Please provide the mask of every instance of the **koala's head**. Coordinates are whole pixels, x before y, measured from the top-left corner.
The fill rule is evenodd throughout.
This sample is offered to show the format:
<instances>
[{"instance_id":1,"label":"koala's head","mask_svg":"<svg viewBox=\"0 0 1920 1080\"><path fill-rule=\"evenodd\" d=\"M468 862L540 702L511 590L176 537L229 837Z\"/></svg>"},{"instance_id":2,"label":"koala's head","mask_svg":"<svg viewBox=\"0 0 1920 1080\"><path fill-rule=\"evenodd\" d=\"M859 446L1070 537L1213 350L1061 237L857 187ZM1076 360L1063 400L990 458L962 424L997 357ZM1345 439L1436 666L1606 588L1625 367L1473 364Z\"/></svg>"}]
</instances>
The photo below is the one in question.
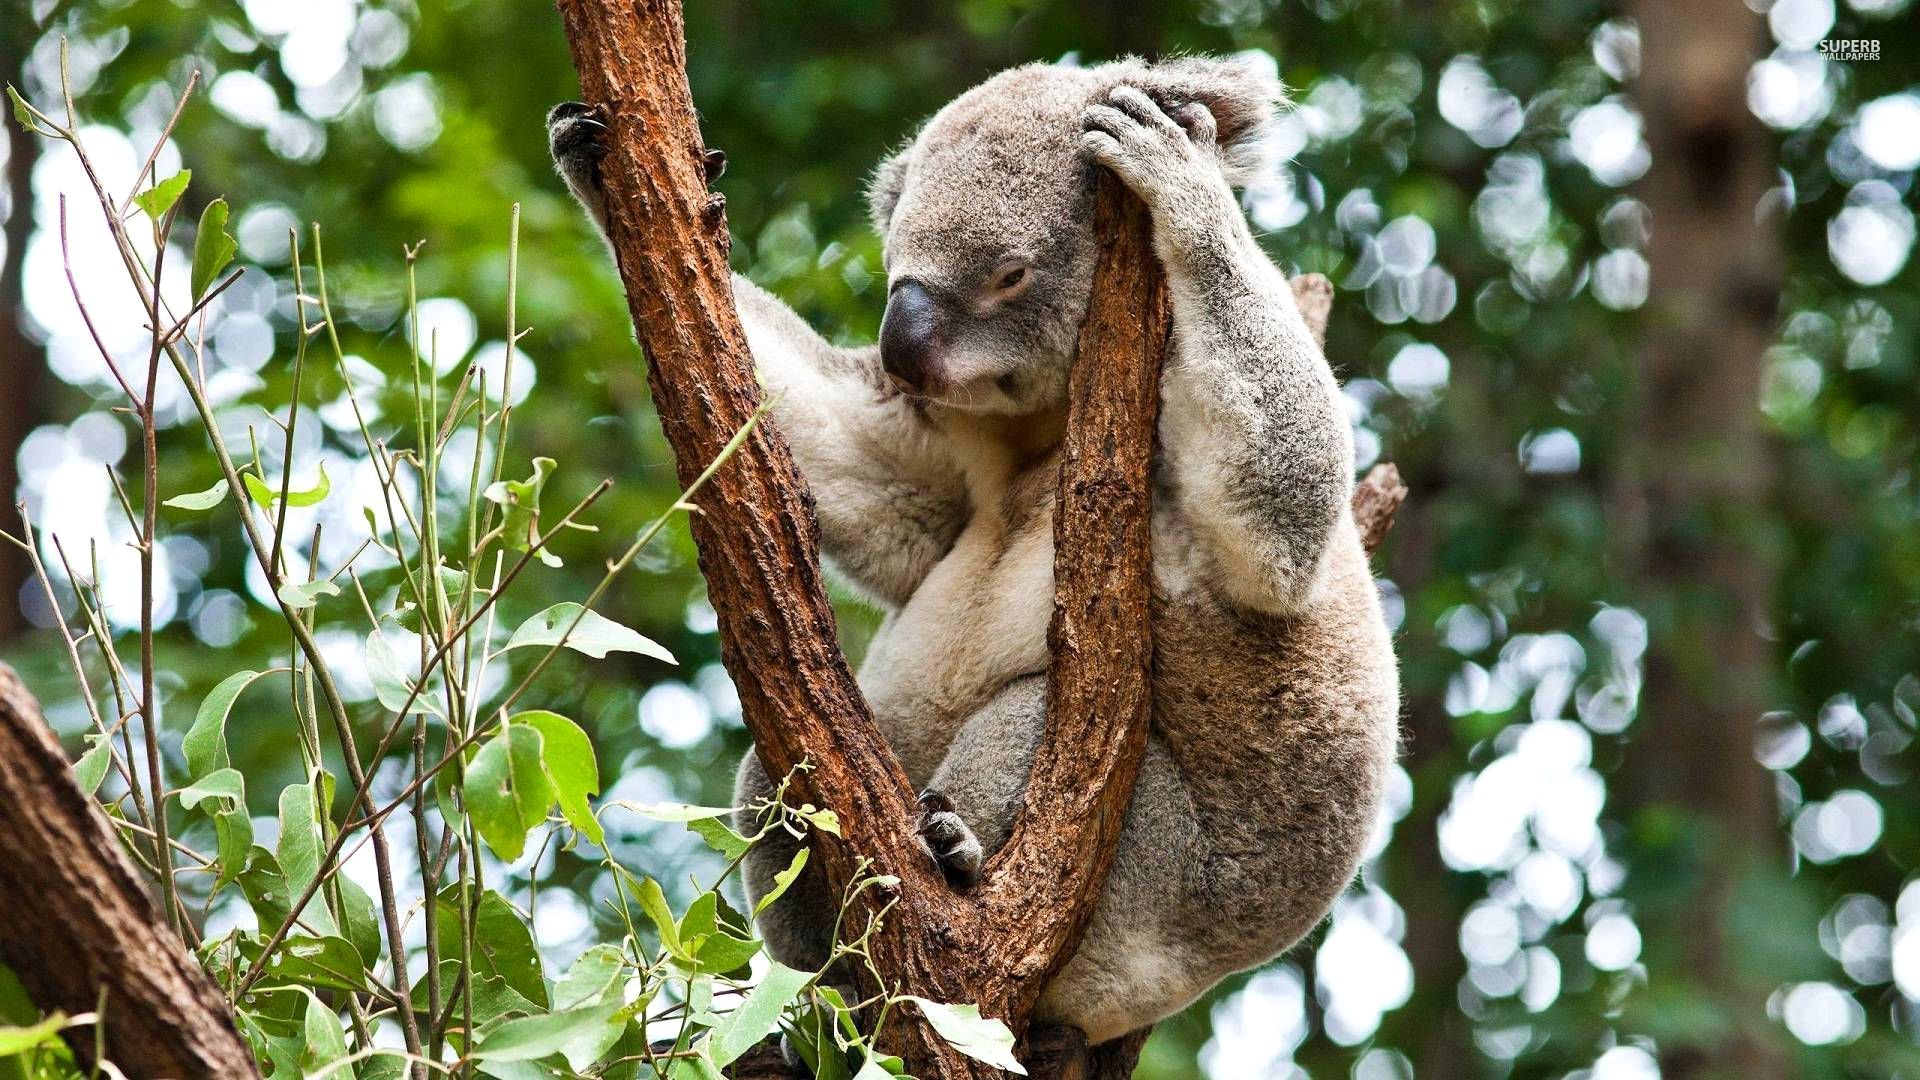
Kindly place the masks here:
<instances>
[{"instance_id":1,"label":"koala's head","mask_svg":"<svg viewBox=\"0 0 1920 1080\"><path fill-rule=\"evenodd\" d=\"M879 165L868 190L872 219L884 240L889 295L880 339L884 366L903 391L967 411L1019 415L1063 402L1067 372L1087 305L1096 253L1092 219L1097 166L1081 150L1082 112L1119 84L1138 87L1166 108L1199 102L1215 116L1223 174L1237 186L1249 182L1268 166L1262 145L1281 100L1281 86L1271 71L1241 60L1190 57L1152 63L1133 58L1086 68L1033 64L1001 73L944 107L906 147Z\"/></svg>"}]
</instances>

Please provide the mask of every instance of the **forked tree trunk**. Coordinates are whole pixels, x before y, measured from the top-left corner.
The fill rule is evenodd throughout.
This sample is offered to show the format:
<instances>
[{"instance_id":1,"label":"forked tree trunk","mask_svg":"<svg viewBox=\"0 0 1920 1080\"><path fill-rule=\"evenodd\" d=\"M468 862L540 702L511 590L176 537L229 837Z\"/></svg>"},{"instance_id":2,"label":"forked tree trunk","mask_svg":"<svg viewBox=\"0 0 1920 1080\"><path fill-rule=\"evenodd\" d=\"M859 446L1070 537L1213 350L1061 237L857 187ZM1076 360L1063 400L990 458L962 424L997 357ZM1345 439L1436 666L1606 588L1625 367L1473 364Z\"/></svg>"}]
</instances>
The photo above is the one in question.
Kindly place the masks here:
<instances>
[{"instance_id":1,"label":"forked tree trunk","mask_svg":"<svg viewBox=\"0 0 1920 1080\"><path fill-rule=\"evenodd\" d=\"M918 847L914 796L839 651L818 562L817 527L805 485L776 426L764 422L709 483L692 526L720 631L723 658L741 691L743 716L768 774L783 776L805 759L801 796L840 813L845 839L816 847L836 893L864 857L869 872L900 878L897 889L863 891L860 917L892 904L868 950L892 989L950 1002L972 1002L1022 1035L1039 992L1075 948L1109 865L1144 744L1148 703L1149 485L1160 364L1167 342L1169 312L1143 206L1107 176L1096 207L1102 250L1069 388L1070 407L1055 520L1055 613L1050 627L1049 716L1024 803L1009 840L967 895L955 894ZM701 140L686 78L679 0L559 0L585 100L606 110L612 131L602 168L610 235L662 425L684 482L703 470L759 408L759 389L731 293L724 199L706 191ZM946 1045L910 1010L889 1034L915 1074L927 1078L1001 1075ZM1125 1071L1131 1057L1096 1066L1069 1048L1054 1075L1091 1075L1089 1067Z\"/></svg>"},{"instance_id":2,"label":"forked tree trunk","mask_svg":"<svg viewBox=\"0 0 1920 1080\"><path fill-rule=\"evenodd\" d=\"M145 881L121 853L111 825L99 805L74 782L69 763L32 698L10 667L0 662L0 956L41 1009L76 1014L99 1011L107 1058L129 1076L215 1079L257 1077L253 1055L237 1029L221 993L162 918ZM81 1062L93 1062L95 1027L71 1030L67 1039Z\"/></svg>"}]
</instances>

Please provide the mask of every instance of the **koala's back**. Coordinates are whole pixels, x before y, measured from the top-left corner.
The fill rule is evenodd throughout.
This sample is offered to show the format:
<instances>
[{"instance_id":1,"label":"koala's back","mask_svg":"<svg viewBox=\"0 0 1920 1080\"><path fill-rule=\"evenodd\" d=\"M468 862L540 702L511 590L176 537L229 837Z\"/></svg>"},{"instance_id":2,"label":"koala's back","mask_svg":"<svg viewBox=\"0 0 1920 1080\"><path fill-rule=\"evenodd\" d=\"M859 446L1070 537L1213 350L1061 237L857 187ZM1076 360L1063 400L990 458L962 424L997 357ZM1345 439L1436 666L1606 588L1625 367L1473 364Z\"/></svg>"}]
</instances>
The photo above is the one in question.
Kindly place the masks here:
<instances>
[{"instance_id":1,"label":"koala's back","mask_svg":"<svg viewBox=\"0 0 1920 1080\"><path fill-rule=\"evenodd\" d=\"M1197 887L1230 907L1237 896L1248 905L1246 925L1269 926L1272 940L1248 942L1255 963L1304 935L1351 878L1376 822L1387 770L1397 750L1398 680L1391 645L1373 580L1354 528L1344 522L1331 548L1315 602L1301 614L1284 618L1232 610L1203 588L1161 595L1152 616L1155 647L1153 729L1194 793L1195 809L1211 853L1195 870ZM1298 916L1275 920L1276 889Z\"/></svg>"},{"instance_id":2,"label":"koala's back","mask_svg":"<svg viewBox=\"0 0 1920 1080\"><path fill-rule=\"evenodd\" d=\"M1092 1039L1113 1037L1182 1008L1226 975L1270 960L1307 934L1351 880L1378 817L1385 776L1396 749L1397 675L1366 559L1349 525L1331 553L1317 603L1288 620L1236 612L1182 581L1178 527L1156 531L1156 551L1168 569L1156 575L1153 728L1112 870L1079 949L1043 995L1041 1017L1082 1027Z\"/></svg>"}]
</instances>

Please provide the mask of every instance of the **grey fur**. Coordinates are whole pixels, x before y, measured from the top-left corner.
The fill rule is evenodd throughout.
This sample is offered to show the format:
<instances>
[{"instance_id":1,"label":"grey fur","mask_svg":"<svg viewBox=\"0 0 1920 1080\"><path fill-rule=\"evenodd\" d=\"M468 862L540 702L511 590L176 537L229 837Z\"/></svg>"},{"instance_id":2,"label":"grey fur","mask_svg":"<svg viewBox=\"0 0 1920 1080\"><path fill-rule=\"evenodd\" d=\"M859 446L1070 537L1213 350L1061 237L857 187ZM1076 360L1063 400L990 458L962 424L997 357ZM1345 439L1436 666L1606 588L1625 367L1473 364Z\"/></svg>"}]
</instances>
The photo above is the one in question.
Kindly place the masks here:
<instances>
[{"instance_id":1,"label":"grey fur","mask_svg":"<svg viewBox=\"0 0 1920 1080\"><path fill-rule=\"evenodd\" d=\"M815 492L830 562L886 612L859 678L908 777L928 789L920 826L929 851L961 888L1008 835L1042 728L1052 581L1052 511L1066 376L1097 253L1090 213L1095 161L1111 168L1148 204L1175 305L1175 348L1165 373L1153 526L1155 664L1151 738L1111 872L1081 947L1042 997L1040 1019L1075 1024L1099 1042L1175 1012L1228 973L1267 961L1309 931L1350 881L1375 823L1385 776L1397 746L1398 675L1376 592L1350 513L1352 441L1332 372L1308 333L1285 279L1256 244L1230 188L1258 177L1280 88L1271 75L1239 62L1195 57L1154 64L1131 59L1084 69L1033 64L1002 73L945 107L875 172L868 196L885 241L890 284L910 275L946 304L938 379L910 400L883 377L877 348L834 348L772 296L736 278L739 310L779 419ZM806 875L760 924L774 957L802 967L822 962L836 906L815 875ZM784 837L748 859L746 890L761 896L792 855ZM592 210L590 158L561 154L562 171ZM750 754L738 778L743 799L772 789ZM1028 270L1018 290L994 289L1011 265Z\"/></svg>"}]
</instances>

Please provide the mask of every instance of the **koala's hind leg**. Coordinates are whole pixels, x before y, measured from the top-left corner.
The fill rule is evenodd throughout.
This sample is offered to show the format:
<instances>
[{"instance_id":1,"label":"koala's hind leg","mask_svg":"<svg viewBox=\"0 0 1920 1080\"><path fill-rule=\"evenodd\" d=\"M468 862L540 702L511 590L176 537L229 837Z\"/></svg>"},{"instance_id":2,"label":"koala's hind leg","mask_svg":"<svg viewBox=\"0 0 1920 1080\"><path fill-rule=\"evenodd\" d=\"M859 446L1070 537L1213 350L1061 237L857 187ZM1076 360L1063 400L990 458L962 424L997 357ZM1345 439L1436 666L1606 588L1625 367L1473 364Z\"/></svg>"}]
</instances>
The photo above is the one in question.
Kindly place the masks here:
<instances>
[{"instance_id":1,"label":"koala's hind leg","mask_svg":"<svg viewBox=\"0 0 1920 1080\"><path fill-rule=\"evenodd\" d=\"M1109 876L1078 950L1042 995L1036 1019L1079 1026L1093 1043L1123 1035L1181 1008L1225 971L1188 953L1192 926L1207 916L1205 898L1192 895L1195 872L1204 857L1202 832L1191 795L1164 744L1150 736ZM1003 847L1020 806L1045 721L1045 677L1031 676L1016 681L969 719L954 741L922 800L952 808L944 815L923 815L922 839L937 856L955 826L978 838L976 862ZM939 859L950 879L961 878L948 858Z\"/></svg>"},{"instance_id":2,"label":"koala's hind leg","mask_svg":"<svg viewBox=\"0 0 1920 1080\"><path fill-rule=\"evenodd\" d=\"M833 948L832 936L839 906L818 866L808 865L790 888L757 918L757 927L773 960L800 970L815 970L824 965ZM741 868L748 903L754 904L772 889L775 875L786 868L803 842L781 829L774 829L747 854ZM772 796L777 787L767 776L755 753L750 750L744 757L736 778L735 803L741 807ZM759 825L742 813L734 826L745 834L755 831Z\"/></svg>"}]
</instances>

